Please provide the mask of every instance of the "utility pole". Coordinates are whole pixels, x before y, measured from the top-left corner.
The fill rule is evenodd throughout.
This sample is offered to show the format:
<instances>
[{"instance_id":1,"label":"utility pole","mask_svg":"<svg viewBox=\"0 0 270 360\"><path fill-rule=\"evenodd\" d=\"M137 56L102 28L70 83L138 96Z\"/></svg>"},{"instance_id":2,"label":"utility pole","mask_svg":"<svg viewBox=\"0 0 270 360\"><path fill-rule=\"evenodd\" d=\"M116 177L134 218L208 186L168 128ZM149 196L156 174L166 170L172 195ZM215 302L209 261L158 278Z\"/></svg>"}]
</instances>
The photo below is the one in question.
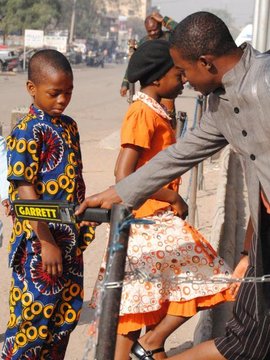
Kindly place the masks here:
<instances>
[{"instance_id":1,"label":"utility pole","mask_svg":"<svg viewBox=\"0 0 270 360\"><path fill-rule=\"evenodd\" d=\"M76 0L73 0L72 14L71 19L70 29L69 40L69 45L72 44L74 35L75 20L76 6Z\"/></svg>"},{"instance_id":2,"label":"utility pole","mask_svg":"<svg viewBox=\"0 0 270 360\"><path fill-rule=\"evenodd\" d=\"M270 0L255 0L255 7L253 23L253 30L252 45L258 50L262 52L270 49L270 20L269 16L270 6Z\"/></svg>"}]
</instances>

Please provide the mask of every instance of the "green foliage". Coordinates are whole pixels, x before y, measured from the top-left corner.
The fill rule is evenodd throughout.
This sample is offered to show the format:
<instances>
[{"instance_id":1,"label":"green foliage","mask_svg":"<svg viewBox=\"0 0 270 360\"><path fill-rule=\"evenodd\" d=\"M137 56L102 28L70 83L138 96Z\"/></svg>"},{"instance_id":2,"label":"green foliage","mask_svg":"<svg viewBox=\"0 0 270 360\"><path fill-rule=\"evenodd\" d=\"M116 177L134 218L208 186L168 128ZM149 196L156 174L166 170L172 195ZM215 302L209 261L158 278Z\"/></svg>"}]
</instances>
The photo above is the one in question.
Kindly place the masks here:
<instances>
[{"instance_id":1,"label":"green foliage","mask_svg":"<svg viewBox=\"0 0 270 360\"><path fill-rule=\"evenodd\" d=\"M5 34L14 33L18 33L22 34L25 29L36 29L47 30L53 28L57 23L60 16L60 4L58 0L0 0L0 6L1 10L0 14L1 20L0 24L0 28Z\"/></svg>"}]
</instances>

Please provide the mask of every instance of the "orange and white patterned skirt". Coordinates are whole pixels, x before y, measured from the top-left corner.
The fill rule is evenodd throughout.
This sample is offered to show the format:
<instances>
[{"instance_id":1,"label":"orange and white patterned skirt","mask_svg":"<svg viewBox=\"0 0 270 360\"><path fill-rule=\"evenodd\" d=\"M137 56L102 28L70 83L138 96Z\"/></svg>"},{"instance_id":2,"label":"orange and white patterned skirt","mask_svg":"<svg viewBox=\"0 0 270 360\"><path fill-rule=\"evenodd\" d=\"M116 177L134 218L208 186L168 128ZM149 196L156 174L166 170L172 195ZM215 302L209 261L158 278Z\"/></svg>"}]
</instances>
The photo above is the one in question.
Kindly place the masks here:
<instances>
[{"instance_id":1,"label":"orange and white patterned skirt","mask_svg":"<svg viewBox=\"0 0 270 360\"><path fill-rule=\"evenodd\" d=\"M233 300L229 292L229 284L224 282L210 281L219 277L223 279L231 277L231 269L216 252L202 235L185 221L174 215L173 211L160 211L159 213L146 219L154 221L154 224L131 224L124 280L122 292L118 330L118 334L126 334L131 331L135 331L147 326L156 324L167 314L186 317L192 316L200 310L209 308L224 301ZM106 262L104 258L93 294L90 306L96 307L100 288L104 279ZM192 282L187 279L196 280Z\"/></svg>"}]
</instances>

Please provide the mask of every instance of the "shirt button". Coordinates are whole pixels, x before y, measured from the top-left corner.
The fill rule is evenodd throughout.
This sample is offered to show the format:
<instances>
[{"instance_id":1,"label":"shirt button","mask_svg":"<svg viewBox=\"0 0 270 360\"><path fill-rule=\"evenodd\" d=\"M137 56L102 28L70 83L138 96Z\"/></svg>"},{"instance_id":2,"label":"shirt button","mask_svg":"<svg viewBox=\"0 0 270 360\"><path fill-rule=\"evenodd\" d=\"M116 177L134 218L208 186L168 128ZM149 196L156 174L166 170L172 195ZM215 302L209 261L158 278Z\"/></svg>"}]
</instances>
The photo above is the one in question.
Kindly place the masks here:
<instances>
[{"instance_id":1,"label":"shirt button","mask_svg":"<svg viewBox=\"0 0 270 360\"><path fill-rule=\"evenodd\" d=\"M244 130L243 129L242 134L245 138L247 135L247 134L246 130Z\"/></svg>"},{"instance_id":2,"label":"shirt button","mask_svg":"<svg viewBox=\"0 0 270 360\"><path fill-rule=\"evenodd\" d=\"M256 158L254 154L251 154L250 157L251 160L255 160Z\"/></svg>"},{"instance_id":3,"label":"shirt button","mask_svg":"<svg viewBox=\"0 0 270 360\"><path fill-rule=\"evenodd\" d=\"M234 110L234 111L237 115L240 111L238 107L235 107Z\"/></svg>"}]
</instances>

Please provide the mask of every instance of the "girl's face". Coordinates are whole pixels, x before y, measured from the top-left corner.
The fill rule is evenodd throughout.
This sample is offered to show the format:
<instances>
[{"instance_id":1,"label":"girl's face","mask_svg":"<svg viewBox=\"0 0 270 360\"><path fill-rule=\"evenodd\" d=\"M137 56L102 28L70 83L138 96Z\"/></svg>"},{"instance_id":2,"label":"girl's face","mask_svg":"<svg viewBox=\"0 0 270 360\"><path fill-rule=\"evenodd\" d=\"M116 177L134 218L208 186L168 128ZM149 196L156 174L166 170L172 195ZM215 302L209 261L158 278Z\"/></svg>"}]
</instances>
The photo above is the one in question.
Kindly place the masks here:
<instances>
[{"instance_id":1,"label":"girl's face","mask_svg":"<svg viewBox=\"0 0 270 360\"><path fill-rule=\"evenodd\" d=\"M159 93L159 96L163 98L173 99L177 97L178 95L182 93L183 87L182 79L181 75L181 71L174 66L159 80L159 85L158 89Z\"/></svg>"},{"instance_id":2,"label":"girl's face","mask_svg":"<svg viewBox=\"0 0 270 360\"><path fill-rule=\"evenodd\" d=\"M63 112L68 105L71 99L73 87L73 80L72 75L67 74L64 72L49 72L49 70L46 74L46 81L41 79L39 83L35 84L28 80L27 84L28 93L29 92L33 99L34 106L40 109L51 116L56 117L60 117Z\"/></svg>"}]
</instances>

